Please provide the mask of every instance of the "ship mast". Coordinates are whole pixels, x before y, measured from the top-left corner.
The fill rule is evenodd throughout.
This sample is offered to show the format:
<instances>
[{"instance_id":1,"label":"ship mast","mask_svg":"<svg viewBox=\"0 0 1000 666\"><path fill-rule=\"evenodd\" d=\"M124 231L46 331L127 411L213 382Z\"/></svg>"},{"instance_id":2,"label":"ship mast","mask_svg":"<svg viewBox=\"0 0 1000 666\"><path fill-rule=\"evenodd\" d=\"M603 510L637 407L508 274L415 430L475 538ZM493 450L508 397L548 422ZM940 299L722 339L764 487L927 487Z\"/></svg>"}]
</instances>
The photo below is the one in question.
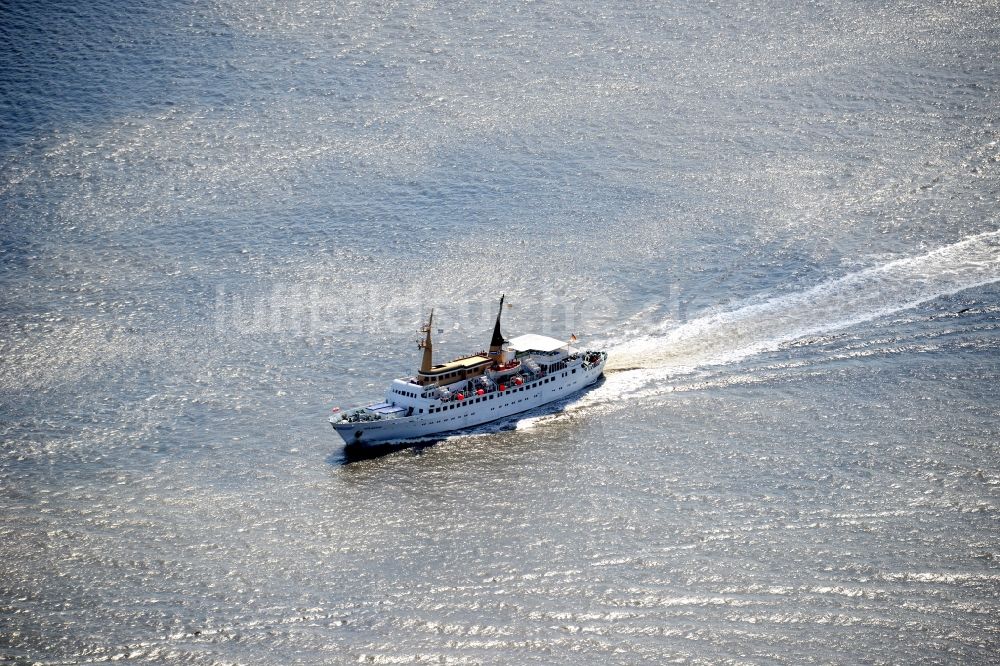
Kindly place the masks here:
<instances>
[{"instance_id":1,"label":"ship mast","mask_svg":"<svg viewBox=\"0 0 1000 666\"><path fill-rule=\"evenodd\" d=\"M499 360L501 355L502 347L505 342L505 340L501 332L500 324L505 295L501 295L500 305L495 324L489 351L489 356L495 360Z\"/></svg>"},{"instance_id":2,"label":"ship mast","mask_svg":"<svg viewBox=\"0 0 1000 666\"><path fill-rule=\"evenodd\" d=\"M424 339L418 342L418 348L423 349L422 364L421 362L420 373L427 373L431 370L433 363L432 355L433 349L431 334L433 319L433 310L432 308L427 324L420 329L425 335Z\"/></svg>"}]
</instances>

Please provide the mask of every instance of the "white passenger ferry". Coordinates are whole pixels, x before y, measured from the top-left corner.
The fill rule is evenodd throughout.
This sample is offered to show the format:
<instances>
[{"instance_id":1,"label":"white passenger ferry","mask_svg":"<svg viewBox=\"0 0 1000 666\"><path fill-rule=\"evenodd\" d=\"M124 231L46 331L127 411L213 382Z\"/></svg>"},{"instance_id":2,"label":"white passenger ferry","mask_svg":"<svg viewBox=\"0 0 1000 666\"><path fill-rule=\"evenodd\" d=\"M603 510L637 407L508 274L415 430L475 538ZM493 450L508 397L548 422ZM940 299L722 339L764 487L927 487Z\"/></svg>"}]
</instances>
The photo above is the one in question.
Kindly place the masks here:
<instances>
[{"instance_id":1,"label":"white passenger ferry","mask_svg":"<svg viewBox=\"0 0 1000 666\"><path fill-rule=\"evenodd\" d=\"M349 447L371 445L388 441L418 438L464 429L518 414L564 398L596 382L603 373L608 353L604 351L581 351L571 346L575 338L567 342L541 335L529 334L506 340L501 333L500 322L503 305L502 296L489 350L437 365L433 363L432 336L433 310L426 326L421 329L425 337L418 345L423 351L422 364L416 376L394 379L382 402L335 413L329 418L333 427Z\"/></svg>"}]
</instances>

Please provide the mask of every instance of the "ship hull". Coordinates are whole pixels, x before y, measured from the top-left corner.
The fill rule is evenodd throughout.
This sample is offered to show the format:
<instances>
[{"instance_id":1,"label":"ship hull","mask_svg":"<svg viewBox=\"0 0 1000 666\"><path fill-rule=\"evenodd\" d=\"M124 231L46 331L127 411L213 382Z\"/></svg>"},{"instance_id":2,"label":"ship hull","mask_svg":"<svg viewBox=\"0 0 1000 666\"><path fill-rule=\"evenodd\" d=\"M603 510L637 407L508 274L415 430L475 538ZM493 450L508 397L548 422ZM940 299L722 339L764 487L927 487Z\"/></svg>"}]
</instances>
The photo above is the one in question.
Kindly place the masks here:
<instances>
[{"instance_id":1,"label":"ship hull","mask_svg":"<svg viewBox=\"0 0 1000 666\"><path fill-rule=\"evenodd\" d=\"M333 423L333 428L349 447L384 446L386 442L416 439L464 430L533 410L572 395L594 384L602 376L606 359L602 359L600 363L588 368L579 368L574 371L567 371L566 376L550 382L537 382L518 390L513 390L480 402L470 399L446 411L432 414L424 414L360 423Z\"/></svg>"}]
</instances>

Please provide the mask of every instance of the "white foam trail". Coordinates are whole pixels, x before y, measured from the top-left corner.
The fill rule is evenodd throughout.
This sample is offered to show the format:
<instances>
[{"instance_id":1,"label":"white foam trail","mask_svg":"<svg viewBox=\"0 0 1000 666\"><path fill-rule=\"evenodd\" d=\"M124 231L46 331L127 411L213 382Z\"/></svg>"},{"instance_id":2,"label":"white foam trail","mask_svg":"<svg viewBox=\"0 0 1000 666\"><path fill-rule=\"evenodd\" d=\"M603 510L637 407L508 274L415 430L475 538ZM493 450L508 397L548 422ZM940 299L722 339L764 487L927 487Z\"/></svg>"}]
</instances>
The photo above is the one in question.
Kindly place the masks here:
<instances>
[{"instance_id":1,"label":"white foam trail","mask_svg":"<svg viewBox=\"0 0 1000 666\"><path fill-rule=\"evenodd\" d=\"M973 236L922 255L906 258L848 275L801 292L778 297L731 311L698 318L660 335L645 336L619 345L609 355L609 369L629 369L633 368L681 371L695 367L733 362L754 354L773 349L785 342L809 335L827 332L914 307L929 300L1000 280L1000 230Z\"/></svg>"},{"instance_id":2,"label":"white foam trail","mask_svg":"<svg viewBox=\"0 0 1000 666\"><path fill-rule=\"evenodd\" d=\"M675 390L668 382L671 378L692 373L699 367L734 362L804 336L824 333L911 308L929 300L1000 280L1000 231L980 234L922 255L902 259L842 277L801 292L784 295L726 312L704 316L667 331L670 322L663 324L663 334L643 336L620 344L609 351L609 372L603 385L581 395L561 412L525 420L524 428L563 421L579 410L613 410L623 407L631 400L655 397Z\"/></svg>"}]
</instances>

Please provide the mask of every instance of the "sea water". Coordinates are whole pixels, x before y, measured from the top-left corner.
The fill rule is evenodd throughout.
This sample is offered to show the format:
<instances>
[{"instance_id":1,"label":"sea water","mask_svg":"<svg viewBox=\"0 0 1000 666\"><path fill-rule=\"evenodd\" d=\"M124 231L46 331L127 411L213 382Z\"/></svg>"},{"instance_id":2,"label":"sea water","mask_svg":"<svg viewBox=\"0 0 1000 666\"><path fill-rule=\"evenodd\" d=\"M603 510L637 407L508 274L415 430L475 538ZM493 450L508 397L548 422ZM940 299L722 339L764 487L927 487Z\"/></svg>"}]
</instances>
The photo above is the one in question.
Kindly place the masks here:
<instances>
[{"instance_id":1,"label":"sea water","mask_svg":"<svg viewBox=\"0 0 1000 666\"><path fill-rule=\"evenodd\" d=\"M312 664L319 663L989 663L1000 650L1000 216L1000 10L986 2L512 3L376 2L12 1L0 9L0 660L16 663ZM561 407L383 456L352 459L327 423L331 409L380 399L387 383L418 365L417 329L435 307L435 357L445 359L486 346L501 293L505 333L543 332L612 354L604 382Z\"/></svg>"}]
</instances>

